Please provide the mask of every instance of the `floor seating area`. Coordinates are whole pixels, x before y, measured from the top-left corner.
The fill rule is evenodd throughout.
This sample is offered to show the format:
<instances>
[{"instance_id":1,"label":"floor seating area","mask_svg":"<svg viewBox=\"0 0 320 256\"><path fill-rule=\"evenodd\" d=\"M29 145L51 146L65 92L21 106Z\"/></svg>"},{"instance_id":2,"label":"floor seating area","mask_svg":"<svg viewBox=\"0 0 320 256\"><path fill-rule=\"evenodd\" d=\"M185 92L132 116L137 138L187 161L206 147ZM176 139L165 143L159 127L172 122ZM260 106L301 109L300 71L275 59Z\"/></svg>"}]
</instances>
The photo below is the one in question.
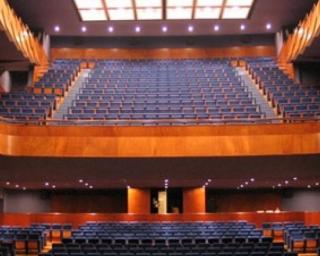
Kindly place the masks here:
<instances>
[{"instance_id":1,"label":"floor seating area","mask_svg":"<svg viewBox=\"0 0 320 256\"><path fill-rule=\"evenodd\" d=\"M0 252L3 256L26 255L57 256L78 256L82 255L95 256L193 256L201 255L206 256L244 256L248 255L255 256L295 256L299 253L318 253L320 245L320 226L306 226L302 223L289 222L283 223L264 223L261 229L245 221L233 221L215 222L209 221L191 222L123 222L88 222L76 228L68 224L33 224L27 228L7 226L0 227ZM50 251L44 251L48 242L53 243Z\"/></svg>"},{"instance_id":2,"label":"floor seating area","mask_svg":"<svg viewBox=\"0 0 320 256\"><path fill-rule=\"evenodd\" d=\"M97 61L95 66L73 104L69 109L68 114L64 115L64 119L71 120L113 120L117 124L135 124L157 125L157 122L151 122L140 123L136 120L167 120L167 124L185 124L210 123L210 119L216 121L244 122L247 120L264 118L264 114L256 103L251 94L243 84L235 69L231 67L229 59L213 60L200 60L119 60ZM180 123L176 120L185 120Z\"/></svg>"},{"instance_id":3,"label":"floor seating area","mask_svg":"<svg viewBox=\"0 0 320 256\"><path fill-rule=\"evenodd\" d=\"M294 223L290 222L288 223L267 223L263 224L264 233L269 231L271 236L276 240L283 240L289 250L301 253L305 253L316 252L320 245L320 226L305 226L304 223Z\"/></svg>"},{"instance_id":4,"label":"floor seating area","mask_svg":"<svg viewBox=\"0 0 320 256\"><path fill-rule=\"evenodd\" d=\"M2 226L0 229L0 250L3 256L7 255L24 254L36 254L40 253L46 242L45 228L36 227L24 228L18 227Z\"/></svg>"},{"instance_id":5,"label":"floor seating area","mask_svg":"<svg viewBox=\"0 0 320 256\"><path fill-rule=\"evenodd\" d=\"M259 85L260 88L267 97L277 109L279 114L286 118L320 118L320 87L316 85L313 86L300 84L293 81L286 75L279 68L275 61L270 58L256 58L254 59L246 59L248 69L252 76Z\"/></svg>"},{"instance_id":6,"label":"floor seating area","mask_svg":"<svg viewBox=\"0 0 320 256\"><path fill-rule=\"evenodd\" d=\"M158 256L195 256L200 255L209 256L213 255L228 256L234 255L243 256L248 255L261 256L268 255L272 256L291 255L297 254L285 252L284 247L282 243L273 243L272 237L264 237L261 229L257 229L254 225L244 222L164 222L160 223L126 222L90 222L73 231L71 238L63 239L61 244L53 244L52 250L44 255L57 255L61 256L76 255L86 255L97 256L101 255L114 256L147 256L151 255Z\"/></svg>"}]
</instances>

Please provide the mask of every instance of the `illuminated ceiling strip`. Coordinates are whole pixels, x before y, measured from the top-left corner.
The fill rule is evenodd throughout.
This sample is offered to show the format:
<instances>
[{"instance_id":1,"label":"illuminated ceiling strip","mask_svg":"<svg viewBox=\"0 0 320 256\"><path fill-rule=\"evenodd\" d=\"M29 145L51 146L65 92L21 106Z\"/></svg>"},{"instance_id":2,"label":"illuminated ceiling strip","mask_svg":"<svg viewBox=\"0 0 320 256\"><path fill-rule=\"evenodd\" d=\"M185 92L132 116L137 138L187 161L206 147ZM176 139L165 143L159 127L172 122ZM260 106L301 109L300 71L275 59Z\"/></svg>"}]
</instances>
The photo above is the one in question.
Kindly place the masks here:
<instances>
[{"instance_id":1,"label":"illuminated ceiling strip","mask_svg":"<svg viewBox=\"0 0 320 256\"><path fill-rule=\"evenodd\" d=\"M214 20L221 19L247 19L249 15L254 2L254 0L168 0L166 1L158 0L81 0L73 0L77 8L80 16L83 21L116 20L171 20L210 19ZM157 13L157 9L161 9L162 14ZM95 10L97 19L94 19L94 14ZM103 10L104 10L106 18L101 12ZM155 15L155 19L151 14L153 11ZM218 18L217 11L221 11ZM163 2L167 4L167 6L163 6ZM237 11L234 9L238 7Z\"/></svg>"}]
</instances>

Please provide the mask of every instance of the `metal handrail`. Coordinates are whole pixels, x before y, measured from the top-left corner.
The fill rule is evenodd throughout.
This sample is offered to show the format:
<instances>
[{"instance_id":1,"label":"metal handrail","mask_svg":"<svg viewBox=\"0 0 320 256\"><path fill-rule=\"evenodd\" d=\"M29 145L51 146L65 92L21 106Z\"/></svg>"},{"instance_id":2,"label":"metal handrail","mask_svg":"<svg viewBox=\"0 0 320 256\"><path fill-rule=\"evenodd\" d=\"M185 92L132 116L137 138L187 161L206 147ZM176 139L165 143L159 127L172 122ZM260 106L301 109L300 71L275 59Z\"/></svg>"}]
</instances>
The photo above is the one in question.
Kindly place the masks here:
<instances>
[{"instance_id":1,"label":"metal handrail","mask_svg":"<svg viewBox=\"0 0 320 256\"><path fill-rule=\"evenodd\" d=\"M76 120L54 119L23 120L20 120L9 118L0 117L0 123L8 124L27 125L52 126L119 126L147 126L153 124L157 124L151 127L161 126L161 124L168 125L168 123L173 126L181 124L187 126L189 122L191 126L204 125L255 125L270 124L293 123L320 122L320 118L268 118L258 119L254 118L240 119L147 119L134 119L136 120L129 119L125 119L95 120Z\"/></svg>"}]
</instances>

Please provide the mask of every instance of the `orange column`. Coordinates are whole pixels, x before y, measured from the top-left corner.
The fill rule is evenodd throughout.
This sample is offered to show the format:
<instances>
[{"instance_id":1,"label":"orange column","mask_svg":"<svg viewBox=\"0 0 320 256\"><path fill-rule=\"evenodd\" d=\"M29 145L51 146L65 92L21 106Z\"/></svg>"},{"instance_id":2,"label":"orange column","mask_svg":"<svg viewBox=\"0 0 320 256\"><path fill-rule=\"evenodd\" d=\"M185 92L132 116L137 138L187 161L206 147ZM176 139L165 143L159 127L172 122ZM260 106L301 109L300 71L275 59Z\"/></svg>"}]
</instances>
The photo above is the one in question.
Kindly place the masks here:
<instances>
[{"instance_id":1,"label":"orange column","mask_svg":"<svg viewBox=\"0 0 320 256\"><path fill-rule=\"evenodd\" d=\"M142 189L132 188L128 188L128 213L135 214L149 214L151 211L151 200L150 189Z\"/></svg>"},{"instance_id":2,"label":"orange column","mask_svg":"<svg viewBox=\"0 0 320 256\"><path fill-rule=\"evenodd\" d=\"M183 212L186 213L205 213L206 209L205 204L206 199L205 194L205 188L187 188L183 190Z\"/></svg>"}]
</instances>

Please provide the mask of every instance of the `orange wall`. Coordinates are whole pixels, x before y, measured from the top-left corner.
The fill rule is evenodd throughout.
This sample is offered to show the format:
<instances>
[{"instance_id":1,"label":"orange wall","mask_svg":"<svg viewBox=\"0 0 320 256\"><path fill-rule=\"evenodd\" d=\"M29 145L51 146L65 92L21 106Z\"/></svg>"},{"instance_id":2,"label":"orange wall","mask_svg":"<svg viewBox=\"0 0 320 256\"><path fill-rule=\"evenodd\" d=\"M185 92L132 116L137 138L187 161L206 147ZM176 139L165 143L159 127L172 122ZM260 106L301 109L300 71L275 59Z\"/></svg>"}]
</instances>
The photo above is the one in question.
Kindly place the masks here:
<instances>
[{"instance_id":1,"label":"orange wall","mask_svg":"<svg viewBox=\"0 0 320 256\"><path fill-rule=\"evenodd\" d=\"M245 220L258 226L266 222L279 222L292 221L305 222L307 224L320 224L320 213L298 212L265 213L248 212L236 212L232 213L202 214L167 214L163 215L153 214L78 214L62 214L58 213L46 214L0 214L0 225L13 225L28 226L33 223L71 223L74 227L83 224L87 221L230 221Z\"/></svg>"},{"instance_id":2,"label":"orange wall","mask_svg":"<svg viewBox=\"0 0 320 256\"><path fill-rule=\"evenodd\" d=\"M232 57L253 57L276 56L276 51L274 46L265 46L260 46L237 47L217 48L170 48L148 49L128 49L114 48L110 49L102 48L55 48L51 49L51 59L64 58L81 58L86 59L90 58L99 59L166 59L200 58Z\"/></svg>"},{"instance_id":3,"label":"orange wall","mask_svg":"<svg viewBox=\"0 0 320 256\"><path fill-rule=\"evenodd\" d=\"M186 213L205 213L206 209L205 208L205 200L206 202L205 195L205 189L203 188L187 188L183 190L183 212Z\"/></svg>"},{"instance_id":4,"label":"orange wall","mask_svg":"<svg viewBox=\"0 0 320 256\"><path fill-rule=\"evenodd\" d=\"M151 200L150 189L141 189L131 188L129 189L128 190L128 213L131 214L147 214L151 212Z\"/></svg>"}]
</instances>

